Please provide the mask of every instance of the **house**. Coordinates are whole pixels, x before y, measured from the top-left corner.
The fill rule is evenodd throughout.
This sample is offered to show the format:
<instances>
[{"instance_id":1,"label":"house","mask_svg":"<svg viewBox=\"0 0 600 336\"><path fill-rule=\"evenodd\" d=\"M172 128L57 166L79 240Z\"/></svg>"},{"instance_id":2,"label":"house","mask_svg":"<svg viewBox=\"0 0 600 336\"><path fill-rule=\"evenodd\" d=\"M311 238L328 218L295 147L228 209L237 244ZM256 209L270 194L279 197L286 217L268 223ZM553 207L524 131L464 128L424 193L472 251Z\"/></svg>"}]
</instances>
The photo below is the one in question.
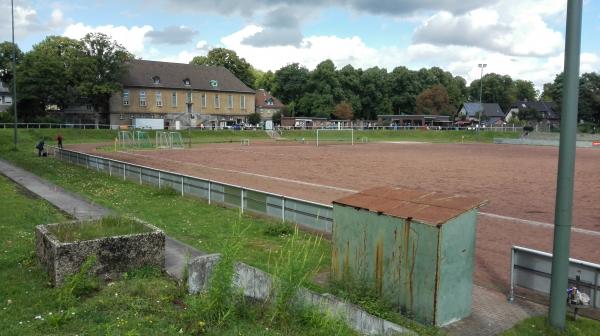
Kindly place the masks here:
<instances>
[{"instance_id":1,"label":"house","mask_svg":"<svg viewBox=\"0 0 600 336\"><path fill-rule=\"evenodd\" d=\"M110 108L110 125L131 125L134 118L157 118L165 120L165 126L174 126L178 120L182 126L200 126L221 128L235 124L245 123L249 114L255 113L255 91L251 89L224 67L140 60L133 60L128 65L128 72L122 81L123 89L111 96L109 104Z\"/></svg>"},{"instance_id":2,"label":"house","mask_svg":"<svg viewBox=\"0 0 600 336\"><path fill-rule=\"evenodd\" d=\"M259 89L256 93L256 99L255 110L259 113L261 117L261 121L272 120L273 114L281 111L284 105L280 100L275 97L269 92L263 89Z\"/></svg>"},{"instance_id":3,"label":"house","mask_svg":"<svg viewBox=\"0 0 600 336\"><path fill-rule=\"evenodd\" d=\"M0 81L0 113L6 111L12 104L12 96L10 93L9 84L4 82Z\"/></svg>"},{"instance_id":4,"label":"house","mask_svg":"<svg viewBox=\"0 0 600 336\"><path fill-rule=\"evenodd\" d=\"M509 121L510 120L515 118L518 119L518 113L525 109L533 109L537 111L542 119L541 123L546 125L550 127L550 128L559 127L560 123L560 113L557 112L557 106L555 102L547 101L526 101L517 101L511 105L510 109L506 115L505 120Z\"/></svg>"},{"instance_id":5,"label":"house","mask_svg":"<svg viewBox=\"0 0 600 336\"><path fill-rule=\"evenodd\" d=\"M502 123L504 120L505 115L498 103L479 103L467 102L462 104L458 111L458 115L459 119L464 118L471 123L479 123L485 125L496 125Z\"/></svg>"},{"instance_id":6,"label":"house","mask_svg":"<svg viewBox=\"0 0 600 336\"><path fill-rule=\"evenodd\" d=\"M406 126L418 127L420 126L425 127L429 126L440 127L444 128L453 126L449 116L435 115L378 115L377 125L386 126Z\"/></svg>"},{"instance_id":7,"label":"house","mask_svg":"<svg viewBox=\"0 0 600 336\"><path fill-rule=\"evenodd\" d=\"M316 128L325 128L330 126L330 122L327 118L307 117L281 117L281 127L290 129L293 128L307 129Z\"/></svg>"}]
</instances>

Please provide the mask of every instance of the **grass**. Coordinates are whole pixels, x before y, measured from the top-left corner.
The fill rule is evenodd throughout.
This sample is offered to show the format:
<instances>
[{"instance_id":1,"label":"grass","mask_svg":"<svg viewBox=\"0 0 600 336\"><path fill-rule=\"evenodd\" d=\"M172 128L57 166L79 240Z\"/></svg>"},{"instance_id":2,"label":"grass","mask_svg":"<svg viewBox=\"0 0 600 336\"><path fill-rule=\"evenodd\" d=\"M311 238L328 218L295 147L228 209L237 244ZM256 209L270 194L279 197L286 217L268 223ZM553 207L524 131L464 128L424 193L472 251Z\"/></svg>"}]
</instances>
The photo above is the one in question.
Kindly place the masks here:
<instances>
[{"instance_id":1,"label":"grass","mask_svg":"<svg viewBox=\"0 0 600 336\"><path fill-rule=\"evenodd\" d=\"M59 223L55 225L48 226L48 231L54 235L60 242L70 242L90 240L99 238L150 232L152 229L133 219L122 217L104 217L103 219L84 222L69 222Z\"/></svg>"},{"instance_id":2,"label":"grass","mask_svg":"<svg viewBox=\"0 0 600 336\"><path fill-rule=\"evenodd\" d=\"M63 288L50 288L48 277L35 260L33 232L35 225L69 219L43 200L35 199L0 174L0 204L2 208L2 219L0 225L3 235L0 245L0 328L3 335L149 335L195 334L189 324L203 322L205 335L321 335L326 336L335 334L322 326L336 326L337 321L330 322L310 311L297 316L286 325L271 322L269 313L263 306L246 303L228 324L221 326L210 324L205 316L199 315L191 319L187 311L186 296L177 282L167 277L159 270L148 268L135 269L128 272L118 281L107 283L90 283L83 271L72 278ZM341 335L354 335L350 332Z\"/></svg>"},{"instance_id":3,"label":"grass","mask_svg":"<svg viewBox=\"0 0 600 336\"><path fill-rule=\"evenodd\" d=\"M355 130L354 135L355 143L360 143L362 138L368 138L368 142L381 141L414 141L440 143L493 143L493 138L503 137L504 138L517 138L522 134L519 132L493 132L487 131L483 132L467 131L445 131L423 130ZM306 141L316 141L316 130L291 130L289 131L283 131L283 137L289 140L299 141L303 139ZM328 131L326 132L319 132L319 140L328 141L339 141L343 139L349 143L351 136L350 131Z\"/></svg>"},{"instance_id":4,"label":"grass","mask_svg":"<svg viewBox=\"0 0 600 336\"><path fill-rule=\"evenodd\" d=\"M580 317L575 322L571 317L567 317L566 329L562 332L557 331L548 324L546 317L540 317L535 317L524 320L511 329L501 334L501 336L593 336L600 335L600 322Z\"/></svg>"}]
</instances>

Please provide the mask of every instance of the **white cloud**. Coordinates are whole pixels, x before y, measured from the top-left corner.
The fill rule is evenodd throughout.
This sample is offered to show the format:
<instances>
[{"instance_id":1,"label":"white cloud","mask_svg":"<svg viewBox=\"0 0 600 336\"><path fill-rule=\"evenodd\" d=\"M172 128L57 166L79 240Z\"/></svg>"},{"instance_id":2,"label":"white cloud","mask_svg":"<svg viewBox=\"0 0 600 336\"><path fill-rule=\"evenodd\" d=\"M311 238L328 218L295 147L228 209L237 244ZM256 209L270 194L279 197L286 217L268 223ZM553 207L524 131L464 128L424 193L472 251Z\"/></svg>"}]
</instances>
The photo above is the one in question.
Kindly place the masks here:
<instances>
[{"instance_id":1,"label":"white cloud","mask_svg":"<svg viewBox=\"0 0 600 336\"><path fill-rule=\"evenodd\" d=\"M53 27L58 28L62 27L64 23L64 17L63 12L59 9L54 9L51 13L50 17L49 26Z\"/></svg>"},{"instance_id":2,"label":"white cloud","mask_svg":"<svg viewBox=\"0 0 600 336\"><path fill-rule=\"evenodd\" d=\"M38 11L29 4L28 1L17 1L14 5L14 15L15 37L17 40L35 34L42 32L49 33L64 26L65 21L63 17L63 12L59 9L54 9L51 13L47 20L41 20ZM0 40L11 40L12 27L11 18L11 5L10 1L2 1L0 4L0 12L2 15L0 22Z\"/></svg>"},{"instance_id":3,"label":"white cloud","mask_svg":"<svg viewBox=\"0 0 600 336\"><path fill-rule=\"evenodd\" d=\"M129 51L141 57L145 56L144 36L148 32L154 30L150 25L139 26L134 26L130 28L123 26L117 26L109 25L92 27L79 22L79 23L68 25L64 32L63 36L75 39L79 39L83 37L88 33L93 32L100 32L109 36L123 46Z\"/></svg>"},{"instance_id":4,"label":"white cloud","mask_svg":"<svg viewBox=\"0 0 600 336\"><path fill-rule=\"evenodd\" d=\"M464 14L458 15L443 11L435 14L425 21L415 30L414 43L428 43L442 46L446 45L475 46L509 55L528 56L550 56L559 53L563 44L563 37L561 33L551 28L545 20L551 17L564 13L564 0L552 0L543 3L548 6L540 6L540 1L522 1L518 3L511 1L502 1L492 7L475 9Z\"/></svg>"}]
</instances>

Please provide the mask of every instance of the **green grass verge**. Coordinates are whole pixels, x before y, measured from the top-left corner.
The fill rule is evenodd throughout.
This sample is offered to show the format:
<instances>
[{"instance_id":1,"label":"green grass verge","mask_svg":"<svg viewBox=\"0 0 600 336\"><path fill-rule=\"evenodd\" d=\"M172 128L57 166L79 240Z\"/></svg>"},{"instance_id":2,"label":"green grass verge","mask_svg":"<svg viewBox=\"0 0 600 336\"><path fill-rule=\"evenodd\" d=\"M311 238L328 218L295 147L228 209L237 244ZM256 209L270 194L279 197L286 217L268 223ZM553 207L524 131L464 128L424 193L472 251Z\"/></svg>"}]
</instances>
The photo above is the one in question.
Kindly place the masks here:
<instances>
[{"instance_id":1,"label":"green grass verge","mask_svg":"<svg viewBox=\"0 0 600 336\"><path fill-rule=\"evenodd\" d=\"M541 317L535 317L524 320L511 329L501 334L501 336L595 336L600 335L600 322L584 318L578 318L575 322L571 317L567 317L567 322L565 330L562 332L557 331L548 324L546 317L539 316Z\"/></svg>"},{"instance_id":2,"label":"green grass verge","mask_svg":"<svg viewBox=\"0 0 600 336\"><path fill-rule=\"evenodd\" d=\"M186 308L186 294L181 286L155 269L147 268L136 269L126 273L120 281L102 283L92 291L69 301L64 300L64 288L52 288L44 271L35 260L33 231L35 225L67 220L67 218L45 201L33 198L0 174L0 203L2 207L2 220L0 224L4 237L0 242L0 320L0 335L163 335L195 334L197 325L202 323L204 335L336 335L355 335L336 320L324 318L309 310L303 312L285 323L272 323L268 310L264 306L246 304L240 307L226 325L213 326L205 322L206 318L201 315L190 316Z\"/></svg>"},{"instance_id":3,"label":"green grass verge","mask_svg":"<svg viewBox=\"0 0 600 336\"><path fill-rule=\"evenodd\" d=\"M452 131L416 130L355 130L354 135L355 143L360 143L364 137L370 142L381 141L413 141L439 143L493 143L493 138L503 137L504 138L519 138L520 132L498 132ZM316 130L293 130L289 131L283 131L283 137L289 140L301 141L303 139L306 141L316 141L317 134ZM340 141L351 142L351 131L326 131L324 132L319 132L319 139L326 141Z\"/></svg>"},{"instance_id":4,"label":"green grass verge","mask_svg":"<svg viewBox=\"0 0 600 336\"><path fill-rule=\"evenodd\" d=\"M104 217L104 218L87 222L71 222L59 223L55 225L48 226L48 231L54 235L60 242L71 242L89 240L106 237L143 233L152 231L152 229L133 219L122 217Z\"/></svg>"}]
</instances>

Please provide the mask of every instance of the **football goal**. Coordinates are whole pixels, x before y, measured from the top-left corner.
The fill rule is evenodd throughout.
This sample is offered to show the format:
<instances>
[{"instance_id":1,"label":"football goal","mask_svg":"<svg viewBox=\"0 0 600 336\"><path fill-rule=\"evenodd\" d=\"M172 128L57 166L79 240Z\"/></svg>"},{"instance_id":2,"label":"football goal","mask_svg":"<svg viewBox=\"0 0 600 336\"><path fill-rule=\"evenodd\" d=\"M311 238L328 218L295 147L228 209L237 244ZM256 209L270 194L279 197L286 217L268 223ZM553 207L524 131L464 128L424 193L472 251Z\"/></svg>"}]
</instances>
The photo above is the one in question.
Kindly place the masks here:
<instances>
[{"instance_id":1,"label":"football goal","mask_svg":"<svg viewBox=\"0 0 600 336\"><path fill-rule=\"evenodd\" d=\"M167 149L183 149L184 145L182 137L180 132L172 132L158 131L156 134L156 148Z\"/></svg>"},{"instance_id":2,"label":"football goal","mask_svg":"<svg viewBox=\"0 0 600 336\"><path fill-rule=\"evenodd\" d=\"M126 148L131 147L134 143L131 132L127 131L120 131L119 130L117 139L118 143L119 148Z\"/></svg>"},{"instance_id":3,"label":"football goal","mask_svg":"<svg viewBox=\"0 0 600 336\"><path fill-rule=\"evenodd\" d=\"M144 148L148 148L152 147L152 146L148 133L144 131L135 131L134 134L134 141L137 147Z\"/></svg>"},{"instance_id":4,"label":"football goal","mask_svg":"<svg viewBox=\"0 0 600 336\"><path fill-rule=\"evenodd\" d=\"M354 146L354 129L350 128L351 129L317 129L316 139L317 146L321 146L325 144L338 143L340 144L345 143L349 143Z\"/></svg>"}]
</instances>

